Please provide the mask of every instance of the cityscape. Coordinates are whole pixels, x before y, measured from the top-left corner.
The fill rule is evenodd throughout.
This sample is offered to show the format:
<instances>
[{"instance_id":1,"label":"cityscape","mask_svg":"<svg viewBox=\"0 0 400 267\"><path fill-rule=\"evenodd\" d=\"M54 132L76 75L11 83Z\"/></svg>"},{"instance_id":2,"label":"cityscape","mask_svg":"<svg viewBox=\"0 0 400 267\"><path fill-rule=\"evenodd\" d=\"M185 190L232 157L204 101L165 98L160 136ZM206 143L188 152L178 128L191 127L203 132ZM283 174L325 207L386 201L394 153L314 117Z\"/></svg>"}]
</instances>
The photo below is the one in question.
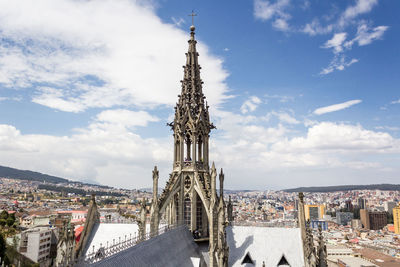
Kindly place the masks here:
<instances>
[{"instance_id":1,"label":"cityscape","mask_svg":"<svg viewBox=\"0 0 400 267\"><path fill-rule=\"evenodd\" d=\"M271 0L182 2L175 0L35 0L0 1L0 265L20 267L107 267L111 266L198 267L400 267L400 137L399 52L400 31L397 15L400 3L375 0L328 1L306 0Z\"/></svg>"},{"instance_id":2,"label":"cityscape","mask_svg":"<svg viewBox=\"0 0 400 267\"><path fill-rule=\"evenodd\" d=\"M115 223L136 225L137 220L140 216L142 199L147 199L147 220L150 220L150 207L152 194L150 190L132 190L109 188L105 189L95 185L67 184L53 184L58 187L85 190L87 194L77 194L64 191L56 191L40 188L50 183L6 178L1 178L0 185L2 194L0 201L2 209L0 223L7 242L26 257L24 261L32 263L36 262L43 263L53 261L57 254L58 235L63 231L65 221L73 224L75 228L74 239L78 242L87 217L91 196L89 192L104 192L103 196L96 196L96 202L99 207L101 224ZM357 261L365 266L397 266L400 262L400 222L399 191L358 190L317 193L305 193L305 218L310 221L309 226L316 234L320 226L326 242L328 262L342 262L350 265ZM298 193L281 191L228 191L225 195L225 201L233 203L232 225L238 225L264 227L297 228L298 204ZM42 243L41 239L32 239L39 233L43 233L49 240ZM138 228L132 227L124 233L138 234ZM24 237L28 242L20 242Z\"/></svg>"}]
</instances>

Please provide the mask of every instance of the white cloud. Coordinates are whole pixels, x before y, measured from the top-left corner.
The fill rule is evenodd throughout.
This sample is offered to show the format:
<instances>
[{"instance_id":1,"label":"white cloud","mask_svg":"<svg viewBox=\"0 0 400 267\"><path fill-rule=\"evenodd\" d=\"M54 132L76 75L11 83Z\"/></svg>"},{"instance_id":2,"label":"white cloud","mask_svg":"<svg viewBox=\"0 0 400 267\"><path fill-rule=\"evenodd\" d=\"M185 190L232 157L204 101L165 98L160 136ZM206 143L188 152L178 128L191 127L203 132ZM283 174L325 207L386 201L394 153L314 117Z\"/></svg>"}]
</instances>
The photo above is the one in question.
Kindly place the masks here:
<instances>
[{"instance_id":1,"label":"white cloud","mask_svg":"<svg viewBox=\"0 0 400 267\"><path fill-rule=\"evenodd\" d=\"M184 52L187 48L188 33L171 24L165 24L156 16L152 2L123 0L119 1L103 0L105 1L39 0L33 2L26 0L19 0L12 3L8 1L0 1L0 37L8 42L2 42L0 46L0 83L7 87L28 90L33 90L33 102L69 112L80 112L89 108L98 107L105 108L134 105L144 107L162 105L173 105L180 90L178 85L182 75L181 65L185 62ZM206 85L204 89L210 104L217 105L226 99L227 88L225 81L228 74L222 67L222 60L210 54L207 47L200 40L198 44L201 65L204 69L202 77Z\"/></svg>"},{"instance_id":2,"label":"white cloud","mask_svg":"<svg viewBox=\"0 0 400 267\"><path fill-rule=\"evenodd\" d=\"M273 27L277 29L277 30L284 31L289 31L290 28L288 23L286 19L281 18L277 18L273 23Z\"/></svg>"},{"instance_id":3,"label":"white cloud","mask_svg":"<svg viewBox=\"0 0 400 267\"><path fill-rule=\"evenodd\" d=\"M333 112L345 109L350 107L356 104L358 104L362 102L362 100L353 100L349 101L341 103L328 106L319 108L315 110L314 111L313 113L317 115L321 115L327 113Z\"/></svg>"},{"instance_id":4,"label":"white cloud","mask_svg":"<svg viewBox=\"0 0 400 267\"><path fill-rule=\"evenodd\" d=\"M314 36L320 34L326 34L332 32L334 26L333 24L329 24L326 26L322 26L319 21L318 19L312 19L314 20L310 23L307 23L300 31L304 33L311 35L309 36Z\"/></svg>"},{"instance_id":5,"label":"white cloud","mask_svg":"<svg viewBox=\"0 0 400 267\"><path fill-rule=\"evenodd\" d=\"M265 21L273 19L273 23L272 24L275 29L282 31L289 31L290 27L288 21L291 17L286 11L290 4L290 0L277 0L274 2L267 0L254 0L254 17L260 20Z\"/></svg>"},{"instance_id":6,"label":"white cloud","mask_svg":"<svg viewBox=\"0 0 400 267\"><path fill-rule=\"evenodd\" d=\"M400 104L400 99L397 100L393 101L392 100L391 104Z\"/></svg>"},{"instance_id":7,"label":"white cloud","mask_svg":"<svg viewBox=\"0 0 400 267\"><path fill-rule=\"evenodd\" d=\"M327 34L333 31L337 31L330 40L326 41L322 48L332 48L332 50L335 55L328 67L324 68L320 71L320 74L325 75L331 73L336 70L342 70L359 61L354 58L348 61L346 59L345 55L337 55L339 54L346 53L346 50L350 50L356 41L360 47L371 43L375 40L382 39L383 34L388 28L388 26L378 26L371 29L364 20L357 21L356 18L360 15L370 12L372 9L378 2L377 0L357 0L355 4L347 7L334 22L330 21L333 18L330 18L328 23L324 26L322 26L318 18L314 18L311 22L300 28L300 32L313 36L320 34ZM349 34L345 31L348 26L356 25L359 24L355 37L347 41L346 40Z\"/></svg>"},{"instance_id":8,"label":"white cloud","mask_svg":"<svg viewBox=\"0 0 400 267\"><path fill-rule=\"evenodd\" d=\"M357 0L355 5L353 6L349 6L343 13L341 17L338 22L340 26L345 26L347 23L361 14L364 14L370 12L374 6L378 3L378 0Z\"/></svg>"},{"instance_id":9,"label":"white cloud","mask_svg":"<svg viewBox=\"0 0 400 267\"><path fill-rule=\"evenodd\" d=\"M376 153L393 152L398 153L400 148L400 142L387 133L370 131L365 129L359 125L351 125L339 123L323 122L309 128L306 137L296 137L286 142L287 141L275 144L274 143L275 149L283 151L303 151L318 150L322 152L330 152L331 153L335 151L342 153L349 153L372 152Z\"/></svg>"},{"instance_id":10,"label":"white cloud","mask_svg":"<svg viewBox=\"0 0 400 267\"><path fill-rule=\"evenodd\" d=\"M228 188L243 188L243 176L248 180L246 188L253 188L257 185L264 187L284 187L297 186L300 178L305 186L315 183L321 175L329 179L328 184L341 184L341 173L351 174L351 170L357 170L357 175L351 178L353 182L376 179L375 175L390 167L400 153L400 140L394 138L388 133L368 130L359 125L328 122L314 122L308 125L305 135L293 132L282 124L286 116L280 116L281 122L274 126L259 117L238 114L221 110L210 115L219 129L211 132L210 159L225 170L229 179L226 180ZM160 184L164 184L171 170L172 152L172 137L162 138L143 138L136 131L137 127L159 120L149 113L124 110L108 110L98 114L87 127L78 129L73 134L66 136L57 136L22 133L12 125L0 125L0 161L1 165L34 170L73 179L89 179L105 184L128 188L148 187L151 183L151 170L155 164L159 166L161 179ZM395 168L388 174L396 174L400 170Z\"/></svg>"},{"instance_id":11,"label":"white cloud","mask_svg":"<svg viewBox=\"0 0 400 267\"><path fill-rule=\"evenodd\" d=\"M320 73L321 75L325 75L330 73L334 71L334 70L338 70L341 71L355 63L356 63L360 60L354 58L350 60L346 60L346 56L342 54L343 55L335 55L328 67L322 69Z\"/></svg>"},{"instance_id":12,"label":"white cloud","mask_svg":"<svg viewBox=\"0 0 400 267\"><path fill-rule=\"evenodd\" d=\"M309 0L305 0L302 5L301 8L305 10L309 9L311 5L311 4Z\"/></svg>"},{"instance_id":13,"label":"white cloud","mask_svg":"<svg viewBox=\"0 0 400 267\"><path fill-rule=\"evenodd\" d=\"M250 98L243 103L240 109L243 114L250 112L251 112L255 111L259 104L261 104L261 99L255 96L251 96Z\"/></svg>"},{"instance_id":14,"label":"white cloud","mask_svg":"<svg viewBox=\"0 0 400 267\"><path fill-rule=\"evenodd\" d=\"M382 37L385 32L388 28L388 26L378 26L372 29L370 29L368 25L366 23L362 23L358 26L357 33L355 37L355 38L345 43L346 48L351 48L351 46L355 43L353 42L357 42L359 46L364 46L369 44L376 40L382 39Z\"/></svg>"},{"instance_id":15,"label":"white cloud","mask_svg":"<svg viewBox=\"0 0 400 267\"><path fill-rule=\"evenodd\" d=\"M263 96L268 99L278 99L281 103L285 103L290 101L294 101L295 97L286 95L269 95L267 94Z\"/></svg>"},{"instance_id":16,"label":"white cloud","mask_svg":"<svg viewBox=\"0 0 400 267\"><path fill-rule=\"evenodd\" d=\"M311 184L319 181L316 173L330 178L325 184L338 184L347 182L340 177L351 175L351 182L372 181L385 169L396 162L396 159L400 152L400 140L394 138L388 133L368 130L359 125L328 122L311 122L307 127L305 136L291 131L280 123L275 127L262 125L260 118L223 112L219 114L216 124L218 128L217 135L213 134L211 150L211 158L215 160L218 166L223 166L230 178L229 183L239 188L243 186L242 177L246 177L253 184L283 187L297 186L300 178L304 184ZM393 175L391 182L395 180L397 167L389 174Z\"/></svg>"},{"instance_id":17,"label":"white cloud","mask_svg":"<svg viewBox=\"0 0 400 267\"><path fill-rule=\"evenodd\" d=\"M22 100L22 97L21 96L17 96L15 97L0 97L0 102L3 101L16 101L18 102Z\"/></svg>"},{"instance_id":18,"label":"white cloud","mask_svg":"<svg viewBox=\"0 0 400 267\"><path fill-rule=\"evenodd\" d=\"M340 13L339 18L334 22L329 22L329 24L322 26L319 19L315 18L309 23L308 23L300 29L300 33L301 32L305 33L311 36L322 34L326 34L331 32L334 30L339 31L343 31L343 29L350 25L359 15L367 13L371 11L372 9L378 2L377 0L357 0L355 5L348 6L344 11ZM329 16L330 20L335 17L335 13Z\"/></svg>"},{"instance_id":19,"label":"white cloud","mask_svg":"<svg viewBox=\"0 0 400 267\"><path fill-rule=\"evenodd\" d=\"M102 123L109 123L114 124L121 125L125 127L142 126L147 126L148 122L156 122L160 119L151 115L147 112L143 111L136 111L138 112L128 110L118 109L116 110L109 110L103 111L96 116L96 120Z\"/></svg>"},{"instance_id":20,"label":"white cloud","mask_svg":"<svg viewBox=\"0 0 400 267\"><path fill-rule=\"evenodd\" d=\"M151 180L150 172L153 166L157 164L161 170L169 170L171 155L172 141L168 138L143 138L128 128L133 125L144 126L149 120L154 122L155 118L144 113L119 110L110 110L99 114L93 122L86 128L77 129L75 134L68 136L57 136L33 134L23 134L13 126L7 125L0 125L0 148L2 152L0 156L0 164L23 169L29 169L77 180L84 179L93 180L105 184L127 188L139 188L147 186ZM134 116L127 121L124 116L129 114ZM166 176L160 178L165 181ZM119 119L117 114L122 115Z\"/></svg>"},{"instance_id":21,"label":"white cloud","mask_svg":"<svg viewBox=\"0 0 400 267\"><path fill-rule=\"evenodd\" d=\"M291 115L289 113L285 112L280 112L272 111L268 113L267 114L264 118L267 122L268 121L270 120L272 116L276 116L279 120L280 122L290 124L300 124L300 121L299 121Z\"/></svg>"},{"instance_id":22,"label":"white cloud","mask_svg":"<svg viewBox=\"0 0 400 267\"><path fill-rule=\"evenodd\" d=\"M343 51L343 49L342 45L345 40L347 36L347 33L343 32L341 33L337 33L329 40L321 47L326 48L333 48L334 53L339 53Z\"/></svg>"},{"instance_id":23,"label":"white cloud","mask_svg":"<svg viewBox=\"0 0 400 267\"><path fill-rule=\"evenodd\" d=\"M185 23L185 20L182 18L178 18L178 19L174 17L171 17L172 20L174 24L178 27L183 26L181 25Z\"/></svg>"}]
</instances>

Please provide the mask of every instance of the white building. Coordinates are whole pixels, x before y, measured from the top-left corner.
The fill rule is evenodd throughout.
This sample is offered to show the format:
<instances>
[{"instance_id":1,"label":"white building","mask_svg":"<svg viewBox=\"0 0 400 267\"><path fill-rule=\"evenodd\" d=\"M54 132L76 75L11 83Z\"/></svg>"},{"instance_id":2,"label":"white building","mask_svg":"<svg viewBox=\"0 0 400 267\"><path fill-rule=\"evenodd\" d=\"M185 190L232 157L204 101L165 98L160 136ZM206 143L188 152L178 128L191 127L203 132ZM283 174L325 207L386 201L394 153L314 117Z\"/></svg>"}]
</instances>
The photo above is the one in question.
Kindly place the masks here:
<instances>
[{"instance_id":1,"label":"white building","mask_svg":"<svg viewBox=\"0 0 400 267\"><path fill-rule=\"evenodd\" d=\"M39 227L30 229L21 233L21 237L19 249L19 252L30 259L35 262L41 262L45 261L49 259L51 242L52 230L48 227Z\"/></svg>"}]
</instances>

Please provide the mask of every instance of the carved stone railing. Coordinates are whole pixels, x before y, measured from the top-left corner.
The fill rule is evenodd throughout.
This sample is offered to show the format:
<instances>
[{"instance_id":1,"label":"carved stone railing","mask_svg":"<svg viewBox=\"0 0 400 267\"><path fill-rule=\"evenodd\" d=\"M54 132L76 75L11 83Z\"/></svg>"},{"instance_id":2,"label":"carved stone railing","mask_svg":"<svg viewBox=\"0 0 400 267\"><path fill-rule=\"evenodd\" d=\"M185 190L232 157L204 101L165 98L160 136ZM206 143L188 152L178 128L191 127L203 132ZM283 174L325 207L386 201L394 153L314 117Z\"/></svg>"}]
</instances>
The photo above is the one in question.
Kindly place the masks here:
<instances>
[{"instance_id":1,"label":"carved stone railing","mask_svg":"<svg viewBox=\"0 0 400 267\"><path fill-rule=\"evenodd\" d=\"M176 225L167 225L158 229L158 230L155 234L151 235L148 233L143 237L135 235L135 236L130 235L129 238L126 234L124 238L119 237L117 241L114 238L112 244L108 242L105 244L100 243L100 246L97 248L93 247L88 249L89 253L88 253L81 258L75 261L74 266L87 266L100 261L120 252L123 251L151 238L162 234L168 231L177 228L182 224L178 224Z\"/></svg>"}]
</instances>

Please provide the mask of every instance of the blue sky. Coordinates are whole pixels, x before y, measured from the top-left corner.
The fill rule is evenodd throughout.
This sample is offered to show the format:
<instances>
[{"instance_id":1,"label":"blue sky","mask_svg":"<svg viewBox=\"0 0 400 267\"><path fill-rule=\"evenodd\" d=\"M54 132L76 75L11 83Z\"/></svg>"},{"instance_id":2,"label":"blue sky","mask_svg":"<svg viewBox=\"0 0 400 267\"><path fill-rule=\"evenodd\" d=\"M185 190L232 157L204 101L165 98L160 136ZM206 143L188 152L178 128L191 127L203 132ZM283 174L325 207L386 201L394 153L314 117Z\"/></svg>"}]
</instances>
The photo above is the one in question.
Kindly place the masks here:
<instances>
[{"instance_id":1,"label":"blue sky","mask_svg":"<svg viewBox=\"0 0 400 267\"><path fill-rule=\"evenodd\" d=\"M197 14L195 21L205 95L211 106L211 117L218 129L212 133L211 156L218 168L223 167L226 174L226 187L234 189L277 189L301 186L347 184L398 183L400 152L400 67L398 1L361 0L343 1L244 0L238 1L140 1L118 0L78 1L66 0L4 1L0 5L0 165L39 171L72 179L93 181L118 187L137 188L150 186L152 166L159 165L162 185L171 171L172 137L166 123L172 120L173 108L179 92L191 18L187 15L194 9Z\"/></svg>"}]
</instances>

